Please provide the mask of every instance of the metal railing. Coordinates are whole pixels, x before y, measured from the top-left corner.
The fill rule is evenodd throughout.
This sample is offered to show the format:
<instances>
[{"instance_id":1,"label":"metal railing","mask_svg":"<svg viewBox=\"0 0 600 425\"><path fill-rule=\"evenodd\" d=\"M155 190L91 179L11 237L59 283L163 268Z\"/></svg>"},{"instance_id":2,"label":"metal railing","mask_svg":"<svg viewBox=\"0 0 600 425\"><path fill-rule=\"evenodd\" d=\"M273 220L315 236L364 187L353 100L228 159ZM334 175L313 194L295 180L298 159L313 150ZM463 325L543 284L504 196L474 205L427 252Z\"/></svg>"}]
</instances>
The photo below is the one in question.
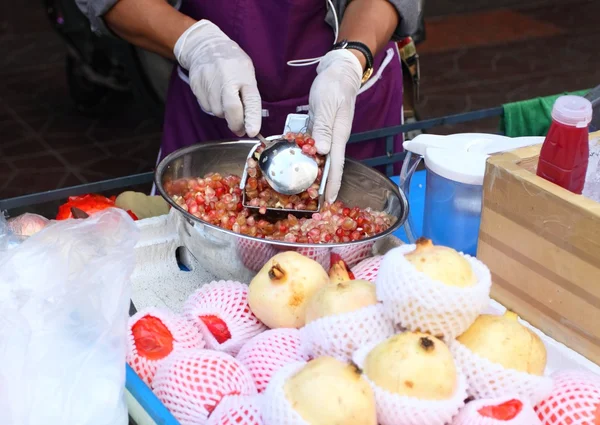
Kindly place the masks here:
<instances>
[{"instance_id":1,"label":"metal railing","mask_svg":"<svg viewBox=\"0 0 600 425\"><path fill-rule=\"evenodd\" d=\"M417 130L425 130L439 126L457 124L494 117L500 117L503 112L503 107L497 107L431 119L354 134L350 138L348 143L357 143L381 138L385 139L387 155L367 159L361 162L371 167L385 165L388 176L393 175L393 164L403 161L405 152L398 153L394 152L394 139L397 135ZM0 200L0 211L8 210L65 199L70 196L75 196L84 194L105 192L153 182L154 172L147 172L138 174L53 190Z\"/></svg>"}]
</instances>

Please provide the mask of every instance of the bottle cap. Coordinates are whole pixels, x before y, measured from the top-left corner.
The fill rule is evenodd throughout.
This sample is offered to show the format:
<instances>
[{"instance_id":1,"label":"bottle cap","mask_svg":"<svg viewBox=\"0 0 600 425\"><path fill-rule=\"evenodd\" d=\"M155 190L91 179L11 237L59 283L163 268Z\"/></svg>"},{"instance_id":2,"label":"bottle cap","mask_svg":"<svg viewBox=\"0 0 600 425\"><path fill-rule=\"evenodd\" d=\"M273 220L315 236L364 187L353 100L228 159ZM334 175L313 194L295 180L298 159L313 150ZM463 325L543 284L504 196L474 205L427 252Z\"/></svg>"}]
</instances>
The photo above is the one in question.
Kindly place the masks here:
<instances>
[{"instance_id":1,"label":"bottle cap","mask_svg":"<svg viewBox=\"0 0 600 425\"><path fill-rule=\"evenodd\" d=\"M554 104L551 115L553 119L565 125L582 128L588 126L592 118L592 106L591 102L583 97L571 95L558 97Z\"/></svg>"}]
</instances>

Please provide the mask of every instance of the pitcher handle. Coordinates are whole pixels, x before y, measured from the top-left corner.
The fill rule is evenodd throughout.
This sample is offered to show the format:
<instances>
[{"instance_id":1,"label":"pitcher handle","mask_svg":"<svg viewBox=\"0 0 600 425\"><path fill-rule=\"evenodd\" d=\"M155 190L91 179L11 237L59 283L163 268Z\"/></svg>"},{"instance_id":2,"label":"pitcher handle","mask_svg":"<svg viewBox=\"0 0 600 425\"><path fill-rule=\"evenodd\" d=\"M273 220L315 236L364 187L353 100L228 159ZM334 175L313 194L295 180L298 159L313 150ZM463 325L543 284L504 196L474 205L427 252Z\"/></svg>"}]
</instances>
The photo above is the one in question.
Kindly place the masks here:
<instances>
[{"instance_id":1,"label":"pitcher handle","mask_svg":"<svg viewBox=\"0 0 600 425\"><path fill-rule=\"evenodd\" d=\"M406 156L403 162L399 178L399 187L404 193L407 199L409 199L411 179L422 159L422 155L415 154L409 151L406 151ZM413 230L414 228L411 217L412 215L410 209L404 224L405 232L409 243L414 244L417 238L415 236Z\"/></svg>"}]
</instances>

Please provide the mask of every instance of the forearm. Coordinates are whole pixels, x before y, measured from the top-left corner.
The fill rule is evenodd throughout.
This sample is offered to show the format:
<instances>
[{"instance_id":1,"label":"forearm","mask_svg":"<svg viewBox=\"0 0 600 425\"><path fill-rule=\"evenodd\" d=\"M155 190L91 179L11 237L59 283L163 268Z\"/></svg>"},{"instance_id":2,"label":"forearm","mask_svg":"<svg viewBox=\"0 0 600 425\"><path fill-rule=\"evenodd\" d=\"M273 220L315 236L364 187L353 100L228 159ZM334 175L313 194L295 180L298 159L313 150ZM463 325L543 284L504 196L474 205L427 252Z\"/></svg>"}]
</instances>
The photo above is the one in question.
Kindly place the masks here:
<instances>
[{"instance_id":1,"label":"forearm","mask_svg":"<svg viewBox=\"0 0 600 425\"><path fill-rule=\"evenodd\" d=\"M167 58L174 59L173 49L180 36L192 25L197 21L181 13L170 5L164 0L120 0L105 14L104 19L109 28L122 38L137 46L159 54Z\"/></svg>"},{"instance_id":2,"label":"forearm","mask_svg":"<svg viewBox=\"0 0 600 425\"><path fill-rule=\"evenodd\" d=\"M338 41L345 39L352 41L358 41L363 43L368 46L374 55L381 51L390 40L399 23L399 16L394 6L388 0L351 0L345 10L341 24L339 34ZM359 52L351 50L357 57L364 69L366 65L365 57Z\"/></svg>"}]
</instances>

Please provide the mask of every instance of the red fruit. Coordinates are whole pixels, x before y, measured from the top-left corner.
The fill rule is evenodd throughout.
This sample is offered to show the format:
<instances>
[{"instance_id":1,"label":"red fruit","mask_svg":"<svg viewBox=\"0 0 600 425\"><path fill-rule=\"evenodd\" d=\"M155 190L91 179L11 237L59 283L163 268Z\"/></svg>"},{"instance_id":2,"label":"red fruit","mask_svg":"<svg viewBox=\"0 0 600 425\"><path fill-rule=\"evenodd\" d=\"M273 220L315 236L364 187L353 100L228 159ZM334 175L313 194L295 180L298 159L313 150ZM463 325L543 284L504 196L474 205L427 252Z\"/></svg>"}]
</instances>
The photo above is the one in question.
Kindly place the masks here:
<instances>
[{"instance_id":1,"label":"red fruit","mask_svg":"<svg viewBox=\"0 0 600 425\"><path fill-rule=\"evenodd\" d=\"M225 322L218 317L213 315L207 316L200 316L200 320L205 324L208 330L214 337L219 344L222 344L231 338L231 334Z\"/></svg>"},{"instance_id":2,"label":"red fruit","mask_svg":"<svg viewBox=\"0 0 600 425\"><path fill-rule=\"evenodd\" d=\"M169 359L172 354L184 349L198 349L204 347L204 341L196 329L188 322L182 318L168 311L152 308L138 312L129 319L130 332L128 342L127 361L133 369L147 384L151 385L155 374L159 366Z\"/></svg>"},{"instance_id":3,"label":"red fruit","mask_svg":"<svg viewBox=\"0 0 600 425\"><path fill-rule=\"evenodd\" d=\"M561 371L553 374L554 384L551 395L535 407L536 412L543 425L600 425L600 377L589 372L575 371Z\"/></svg>"},{"instance_id":4,"label":"red fruit","mask_svg":"<svg viewBox=\"0 0 600 425\"><path fill-rule=\"evenodd\" d=\"M375 283L381 262L383 257L381 256L376 256L365 259L352 268L352 271L357 279L362 280L366 280Z\"/></svg>"},{"instance_id":5,"label":"red fruit","mask_svg":"<svg viewBox=\"0 0 600 425\"><path fill-rule=\"evenodd\" d=\"M513 419L521 412L523 408L523 403L519 400L513 399L499 405L493 406L487 406L479 409L478 412L480 415L502 421L509 421Z\"/></svg>"},{"instance_id":6,"label":"red fruit","mask_svg":"<svg viewBox=\"0 0 600 425\"><path fill-rule=\"evenodd\" d=\"M175 353L157 372L154 383L154 392L180 423L192 425L204 425L209 417L224 397L231 395L255 395L257 391L250 373L241 363L227 353L209 350L186 350Z\"/></svg>"},{"instance_id":7,"label":"red fruit","mask_svg":"<svg viewBox=\"0 0 600 425\"><path fill-rule=\"evenodd\" d=\"M152 316L145 316L136 322L131 329L137 350L138 354L150 360L159 360L165 357L173 351L173 336L160 319Z\"/></svg>"},{"instance_id":8,"label":"red fruit","mask_svg":"<svg viewBox=\"0 0 600 425\"><path fill-rule=\"evenodd\" d=\"M247 342L242 348L237 356L238 360L245 365L252 375L256 386L259 392L263 392L274 374L282 367L292 362L309 360L308 354L303 347L299 330L290 328L280 328L266 331Z\"/></svg>"},{"instance_id":9,"label":"red fruit","mask_svg":"<svg viewBox=\"0 0 600 425\"><path fill-rule=\"evenodd\" d=\"M245 267L254 272L258 272L267 262L271 258L278 252L276 250L272 245L263 243L249 239L239 238L236 245L237 254ZM256 232L256 228L252 227L252 231ZM250 228L247 232L251 232Z\"/></svg>"},{"instance_id":10,"label":"red fruit","mask_svg":"<svg viewBox=\"0 0 600 425\"><path fill-rule=\"evenodd\" d=\"M261 410L259 396L247 396L234 395L230 396L225 396L210 416L206 425L262 425Z\"/></svg>"},{"instance_id":11,"label":"red fruit","mask_svg":"<svg viewBox=\"0 0 600 425\"><path fill-rule=\"evenodd\" d=\"M266 329L265 325L260 322L250 310L247 299L248 291L248 286L239 282L227 281L218 281L204 285L190 296L183 306L184 316L196 327L205 340L208 347L212 349L226 352L235 355L245 342Z\"/></svg>"},{"instance_id":12,"label":"red fruit","mask_svg":"<svg viewBox=\"0 0 600 425\"><path fill-rule=\"evenodd\" d=\"M115 205L115 196L108 198L101 195L93 194L87 194L82 196L75 196L69 197L67 202L63 204L59 207L57 217L56 215L56 220L63 220L73 218L72 209L73 208L80 210L89 215L102 211L109 208L117 208ZM138 219L133 212L127 211L131 218L135 220Z\"/></svg>"}]
</instances>

